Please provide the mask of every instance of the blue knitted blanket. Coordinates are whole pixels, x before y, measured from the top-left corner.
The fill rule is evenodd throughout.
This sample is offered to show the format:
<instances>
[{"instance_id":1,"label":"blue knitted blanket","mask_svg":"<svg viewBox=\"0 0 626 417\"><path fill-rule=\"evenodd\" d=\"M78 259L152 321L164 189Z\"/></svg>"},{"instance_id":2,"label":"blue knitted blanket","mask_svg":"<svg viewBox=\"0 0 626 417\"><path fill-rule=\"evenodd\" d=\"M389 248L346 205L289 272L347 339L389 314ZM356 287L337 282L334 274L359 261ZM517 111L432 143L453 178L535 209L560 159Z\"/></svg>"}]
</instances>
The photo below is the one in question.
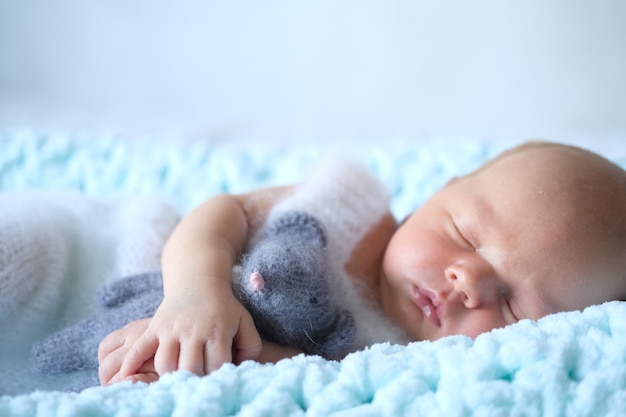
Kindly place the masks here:
<instances>
[{"instance_id":1,"label":"blue knitted blanket","mask_svg":"<svg viewBox=\"0 0 626 417\"><path fill-rule=\"evenodd\" d=\"M626 303L612 302L577 312L559 313L535 322L529 320L470 339L465 337L448 337L435 342L415 342L405 346L378 344L336 362L303 355L268 366L248 361L239 366L227 365L202 379L184 372L176 372L151 385L121 383L111 387L94 387L77 394L50 390L0 397L0 416L86 416L139 415L143 416L311 415L540 416L621 416L626 412ZM261 186L296 182L308 167L329 150L312 144L294 147L277 144L224 143L200 140L188 142L152 142L99 134L40 134L27 130L0 130L0 190L46 189L77 190L89 195L153 195L170 203L183 213L210 195L220 192L237 192ZM475 139L446 142L367 144L354 149L337 145L337 151L348 151L370 167L391 190L393 213L400 217L409 213L449 178L470 171L498 152L495 145ZM606 156L624 165L626 154ZM12 383L0 378L0 384Z\"/></svg>"}]
</instances>

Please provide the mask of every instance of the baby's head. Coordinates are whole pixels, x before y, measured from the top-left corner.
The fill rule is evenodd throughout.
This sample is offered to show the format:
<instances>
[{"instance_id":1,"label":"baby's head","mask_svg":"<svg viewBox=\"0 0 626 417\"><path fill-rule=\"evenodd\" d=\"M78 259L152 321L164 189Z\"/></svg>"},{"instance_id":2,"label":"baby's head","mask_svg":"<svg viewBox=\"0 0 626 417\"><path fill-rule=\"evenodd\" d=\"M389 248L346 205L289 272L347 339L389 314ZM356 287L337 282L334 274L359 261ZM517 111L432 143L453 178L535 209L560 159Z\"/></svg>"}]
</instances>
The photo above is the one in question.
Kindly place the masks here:
<instances>
[{"instance_id":1,"label":"baby's head","mask_svg":"<svg viewBox=\"0 0 626 417\"><path fill-rule=\"evenodd\" d=\"M626 300L626 172L600 156L575 147L534 141L506 152L469 175L451 181L404 221L389 243L384 259L381 283L381 299L386 312L402 324L416 339L433 339L452 334L463 334L471 336L527 318L537 319L553 312L576 310L610 300Z\"/></svg>"}]
</instances>

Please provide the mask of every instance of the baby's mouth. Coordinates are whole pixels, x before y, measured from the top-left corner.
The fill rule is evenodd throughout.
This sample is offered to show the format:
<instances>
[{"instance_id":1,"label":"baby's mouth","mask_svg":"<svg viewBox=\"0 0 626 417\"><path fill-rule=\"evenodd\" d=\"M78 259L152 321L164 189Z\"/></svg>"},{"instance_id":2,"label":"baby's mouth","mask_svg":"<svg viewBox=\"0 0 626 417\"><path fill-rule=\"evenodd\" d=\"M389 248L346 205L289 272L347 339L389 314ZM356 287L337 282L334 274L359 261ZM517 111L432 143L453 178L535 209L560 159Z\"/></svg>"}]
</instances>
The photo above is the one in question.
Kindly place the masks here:
<instances>
[{"instance_id":1,"label":"baby's mouth","mask_svg":"<svg viewBox=\"0 0 626 417\"><path fill-rule=\"evenodd\" d=\"M436 327L440 327L441 325L438 308L442 304L436 292L430 290L413 287L413 300L417 306L421 308L426 318L432 322Z\"/></svg>"}]
</instances>

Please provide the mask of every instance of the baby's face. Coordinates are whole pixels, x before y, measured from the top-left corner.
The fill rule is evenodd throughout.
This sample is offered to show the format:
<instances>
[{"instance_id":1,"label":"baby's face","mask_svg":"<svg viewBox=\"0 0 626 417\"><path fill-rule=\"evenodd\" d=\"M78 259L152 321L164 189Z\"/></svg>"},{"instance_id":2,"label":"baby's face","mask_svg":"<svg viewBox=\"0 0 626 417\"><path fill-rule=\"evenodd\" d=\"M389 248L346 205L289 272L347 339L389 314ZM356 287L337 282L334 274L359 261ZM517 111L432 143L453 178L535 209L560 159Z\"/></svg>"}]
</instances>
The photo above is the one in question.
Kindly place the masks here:
<instances>
[{"instance_id":1,"label":"baby's face","mask_svg":"<svg viewBox=\"0 0 626 417\"><path fill-rule=\"evenodd\" d=\"M576 187L568 186L561 163L568 164L567 159L555 164L541 153L526 151L506 157L475 174L453 181L437 193L403 223L393 237L385 253L381 282L381 299L385 311L398 322L417 340L433 340L448 335L463 334L471 337L525 318L536 319L555 312L579 309L611 299L626 286L622 276L617 277L608 266L611 257L625 255L621 244L618 250L598 242L588 224L580 218L580 210L573 209L585 198Z\"/></svg>"}]
</instances>

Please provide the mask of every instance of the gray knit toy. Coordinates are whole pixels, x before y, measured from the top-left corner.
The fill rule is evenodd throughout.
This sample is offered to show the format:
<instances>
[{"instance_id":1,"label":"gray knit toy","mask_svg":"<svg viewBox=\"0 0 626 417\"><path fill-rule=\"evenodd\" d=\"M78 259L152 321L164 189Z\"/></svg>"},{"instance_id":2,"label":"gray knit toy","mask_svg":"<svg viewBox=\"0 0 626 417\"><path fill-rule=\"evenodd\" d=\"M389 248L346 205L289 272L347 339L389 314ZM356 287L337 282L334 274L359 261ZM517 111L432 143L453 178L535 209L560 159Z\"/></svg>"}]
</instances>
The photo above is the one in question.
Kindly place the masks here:
<instances>
[{"instance_id":1,"label":"gray knit toy","mask_svg":"<svg viewBox=\"0 0 626 417\"><path fill-rule=\"evenodd\" d=\"M250 312L262 337L282 345L294 347L310 354L317 354L329 358L338 358L347 353L354 339L356 326L352 314L338 305L328 285L329 275L325 252L326 237L318 221L307 213L288 212L276 218L262 230L258 241L242 259L240 272L234 281L235 294ZM102 313L64 329L40 341L33 346L31 358L36 372L53 374L92 370L84 381L77 382L71 390L78 390L98 384L97 371L97 352L100 341L109 333L132 321L152 316L163 299L163 289L160 271L122 279L106 285L97 296L98 303L103 307Z\"/></svg>"},{"instance_id":2,"label":"gray knit toy","mask_svg":"<svg viewBox=\"0 0 626 417\"><path fill-rule=\"evenodd\" d=\"M244 256L237 294L242 303L248 308L262 337L282 345L297 348L309 354L317 354L327 358L339 358L345 355L354 339L356 324L351 313L337 304L332 295L329 284L331 277L325 251L326 237L319 223L309 213L291 212L277 218L264 229L259 241L249 253Z\"/></svg>"}]
</instances>

